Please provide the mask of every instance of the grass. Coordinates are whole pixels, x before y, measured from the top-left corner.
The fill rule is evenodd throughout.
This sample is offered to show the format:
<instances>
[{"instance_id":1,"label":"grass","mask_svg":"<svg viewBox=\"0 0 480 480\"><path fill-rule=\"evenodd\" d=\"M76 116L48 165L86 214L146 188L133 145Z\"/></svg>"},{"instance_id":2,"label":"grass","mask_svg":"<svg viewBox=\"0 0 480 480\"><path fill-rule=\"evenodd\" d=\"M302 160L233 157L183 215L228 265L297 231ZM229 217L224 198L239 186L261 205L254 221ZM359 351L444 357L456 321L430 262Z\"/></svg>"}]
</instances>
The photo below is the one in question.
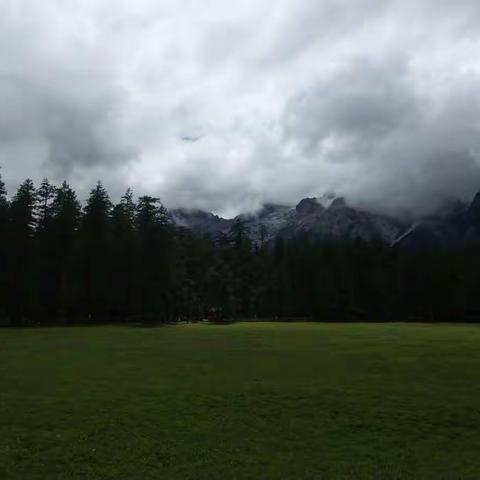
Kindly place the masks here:
<instances>
[{"instance_id":1,"label":"grass","mask_svg":"<svg viewBox=\"0 0 480 480\"><path fill-rule=\"evenodd\" d=\"M226 326L188 325L157 328L95 327L0 330L0 479L196 479L480 479L480 326L383 324L302 324L242 323Z\"/></svg>"}]
</instances>

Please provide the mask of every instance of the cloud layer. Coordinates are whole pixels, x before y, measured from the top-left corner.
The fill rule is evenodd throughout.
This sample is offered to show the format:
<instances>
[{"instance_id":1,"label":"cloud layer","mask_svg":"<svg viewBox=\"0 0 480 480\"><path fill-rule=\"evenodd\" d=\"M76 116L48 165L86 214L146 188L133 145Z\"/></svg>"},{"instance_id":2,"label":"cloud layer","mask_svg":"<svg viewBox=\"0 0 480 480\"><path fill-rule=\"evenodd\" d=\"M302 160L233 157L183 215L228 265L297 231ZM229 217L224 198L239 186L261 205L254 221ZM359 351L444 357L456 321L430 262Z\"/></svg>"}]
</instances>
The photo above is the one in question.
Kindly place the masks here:
<instances>
[{"instance_id":1,"label":"cloud layer","mask_svg":"<svg viewBox=\"0 0 480 480\"><path fill-rule=\"evenodd\" d=\"M255 208L264 201L294 203L300 198L333 190L360 205L393 213L408 211L427 212L452 195L467 199L480 189L480 35L477 26L480 19L480 6L475 1L403 0L321 0L247 0L240 2L177 0L139 0L135 2L104 0L0 0L0 163L11 190L26 177L70 180L83 194L100 177L115 197L130 184L138 192L159 195L167 205L196 207L231 214Z\"/></svg>"}]
</instances>

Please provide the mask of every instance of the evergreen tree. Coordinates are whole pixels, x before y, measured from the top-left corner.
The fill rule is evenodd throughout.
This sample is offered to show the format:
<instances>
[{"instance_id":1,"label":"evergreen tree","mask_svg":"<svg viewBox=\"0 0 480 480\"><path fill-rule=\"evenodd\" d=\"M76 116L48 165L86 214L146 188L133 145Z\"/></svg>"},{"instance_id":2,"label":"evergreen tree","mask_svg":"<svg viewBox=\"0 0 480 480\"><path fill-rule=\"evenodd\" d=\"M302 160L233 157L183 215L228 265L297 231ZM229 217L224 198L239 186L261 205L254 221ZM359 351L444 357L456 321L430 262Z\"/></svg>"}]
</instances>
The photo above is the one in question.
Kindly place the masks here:
<instances>
[{"instance_id":1,"label":"evergreen tree","mask_svg":"<svg viewBox=\"0 0 480 480\"><path fill-rule=\"evenodd\" d=\"M84 314L90 320L95 322L108 320L111 307L110 298L109 272L111 260L111 218L112 204L108 194L100 181L91 192L84 208L80 234L80 256L82 263L80 267L82 280L81 288L83 296Z\"/></svg>"},{"instance_id":2,"label":"evergreen tree","mask_svg":"<svg viewBox=\"0 0 480 480\"><path fill-rule=\"evenodd\" d=\"M267 241L268 232L268 228L262 223L261 222L258 228L258 235L259 243L258 247L261 249L265 247L266 239Z\"/></svg>"},{"instance_id":3,"label":"evergreen tree","mask_svg":"<svg viewBox=\"0 0 480 480\"><path fill-rule=\"evenodd\" d=\"M0 305L0 322L4 323L8 315L7 303L8 275L9 262L8 264L9 254L8 238L9 232L9 203L7 199L7 190L0 174Z\"/></svg>"},{"instance_id":4,"label":"evergreen tree","mask_svg":"<svg viewBox=\"0 0 480 480\"><path fill-rule=\"evenodd\" d=\"M136 209L132 191L129 188L117 205L113 208L112 215L112 231L113 235L112 252L111 279L110 278L111 292L112 312L115 317L126 319L135 314L137 270L137 238L135 225Z\"/></svg>"},{"instance_id":5,"label":"evergreen tree","mask_svg":"<svg viewBox=\"0 0 480 480\"><path fill-rule=\"evenodd\" d=\"M139 258L139 297L141 314L146 319L152 321L169 321L174 317L173 304L172 266L173 262L172 233L168 213L157 197L143 196L138 199L136 222L138 232L140 253Z\"/></svg>"},{"instance_id":6,"label":"evergreen tree","mask_svg":"<svg viewBox=\"0 0 480 480\"><path fill-rule=\"evenodd\" d=\"M306 235L266 242L266 232L259 227L259 243L253 245L245 222L238 218L227 233L221 232L215 239L173 226L167 211L157 197L143 196L135 203L129 189L114 208L101 182L92 190L83 211L72 188L65 182L57 189L45 179L37 191L30 179L21 184L10 203L7 198L5 186L0 176L0 321L11 320L13 325L22 325L32 321L44 323L82 321L89 317L92 321L166 321L203 318L213 311L230 318L273 317L280 319L299 317L325 321L366 320L471 320L480 321L480 302L478 292L480 280L480 242L473 242L446 250L438 248L409 249L393 248L380 242L364 242L357 240L326 240Z\"/></svg>"},{"instance_id":7,"label":"evergreen tree","mask_svg":"<svg viewBox=\"0 0 480 480\"><path fill-rule=\"evenodd\" d=\"M231 262L231 266L233 273L234 282L233 287L233 294L230 305L230 314L235 317L244 316L250 317L253 313L253 287L254 273L252 267L252 244L249 235L249 231L244 222L238 217L234 222L230 229L229 236L233 244Z\"/></svg>"},{"instance_id":8,"label":"evergreen tree","mask_svg":"<svg viewBox=\"0 0 480 480\"><path fill-rule=\"evenodd\" d=\"M78 200L76 194L67 182L63 182L61 187L57 189L52 205L52 214L51 243L54 252L53 259L53 266L55 278L55 301L56 315L66 320L73 320L75 316L75 310L74 306L75 298L75 275L75 251L77 239L77 235L80 219L81 208Z\"/></svg>"},{"instance_id":9,"label":"evergreen tree","mask_svg":"<svg viewBox=\"0 0 480 480\"><path fill-rule=\"evenodd\" d=\"M18 189L11 203L9 229L9 278L8 299L13 323L17 325L27 323L35 312L33 284L35 258L34 260L33 238L36 224L35 219L36 194L33 182L28 178Z\"/></svg>"},{"instance_id":10,"label":"evergreen tree","mask_svg":"<svg viewBox=\"0 0 480 480\"><path fill-rule=\"evenodd\" d=\"M48 179L44 179L39 187L36 192L36 209L37 229L40 231L44 231L48 228L52 215L52 202L55 197L56 192L56 188L49 183Z\"/></svg>"},{"instance_id":11,"label":"evergreen tree","mask_svg":"<svg viewBox=\"0 0 480 480\"><path fill-rule=\"evenodd\" d=\"M35 273L34 277L36 297L39 311L38 314L44 322L52 321L51 315L55 309L54 302L55 304L54 289L55 281L53 269L55 251L51 236L52 208L52 201L55 196L56 188L45 178L36 192L35 216L36 220L35 245Z\"/></svg>"}]
</instances>

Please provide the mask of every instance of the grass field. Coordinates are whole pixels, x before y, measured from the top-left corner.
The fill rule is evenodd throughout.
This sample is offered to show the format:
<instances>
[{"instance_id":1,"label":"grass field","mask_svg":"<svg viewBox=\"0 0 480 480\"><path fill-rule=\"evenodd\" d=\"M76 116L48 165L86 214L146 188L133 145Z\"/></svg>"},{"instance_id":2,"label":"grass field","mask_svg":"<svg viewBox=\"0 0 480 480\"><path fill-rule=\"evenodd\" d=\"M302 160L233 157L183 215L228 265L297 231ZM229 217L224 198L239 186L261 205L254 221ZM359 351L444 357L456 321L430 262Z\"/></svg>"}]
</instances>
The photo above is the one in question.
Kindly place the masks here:
<instances>
[{"instance_id":1,"label":"grass field","mask_svg":"<svg viewBox=\"0 0 480 480\"><path fill-rule=\"evenodd\" d=\"M0 479L223 479L480 479L480 326L381 324L307 324L241 323L227 326L189 325L154 328L116 327L51 328L22 330L0 330Z\"/></svg>"}]
</instances>

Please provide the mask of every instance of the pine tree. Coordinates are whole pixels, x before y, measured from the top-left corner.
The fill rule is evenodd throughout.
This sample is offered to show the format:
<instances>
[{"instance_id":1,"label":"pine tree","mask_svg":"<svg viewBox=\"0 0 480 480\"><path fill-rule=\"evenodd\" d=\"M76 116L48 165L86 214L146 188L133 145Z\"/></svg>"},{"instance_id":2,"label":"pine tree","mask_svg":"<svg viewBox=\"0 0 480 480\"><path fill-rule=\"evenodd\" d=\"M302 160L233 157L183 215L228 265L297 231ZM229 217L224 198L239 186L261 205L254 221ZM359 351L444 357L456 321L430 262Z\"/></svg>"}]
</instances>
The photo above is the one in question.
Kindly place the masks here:
<instances>
[{"instance_id":1,"label":"pine tree","mask_svg":"<svg viewBox=\"0 0 480 480\"><path fill-rule=\"evenodd\" d=\"M52 215L52 202L55 197L56 192L56 188L49 183L48 179L44 179L39 187L36 192L36 213L37 229L40 231L46 230L48 228Z\"/></svg>"},{"instance_id":2,"label":"pine tree","mask_svg":"<svg viewBox=\"0 0 480 480\"><path fill-rule=\"evenodd\" d=\"M56 190L56 194L52 204L51 243L54 252L53 259L53 269L55 273L55 299L56 315L65 320L71 320L74 316L74 305L75 265L74 260L81 208L75 192L65 180L61 187Z\"/></svg>"},{"instance_id":3,"label":"pine tree","mask_svg":"<svg viewBox=\"0 0 480 480\"><path fill-rule=\"evenodd\" d=\"M110 279L113 314L118 317L125 319L131 316L135 313L135 308L137 268L137 238L135 225L136 207L131 189L128 189L126 193L122 196L121 201L113 208L112 215L112 252L111 279Z\"/></svg>"},{"instance_id":4,"label":"pine tree","mask_svg":"<svg viewBox=\"0 0 480 480\"><path fill-rule=\"evenodd\" d=\"M7 306L8 269L9 267L8 261L9 257L8 245L9 225L9 205L6 188L1 175L0 176L0 305L0 322L4 323L8 315Z\"/></svg>"},{"instance_id":5,"label":"pine tree","mask_svg":"<svg viewBox=\"0 0 480 480\"><path fill-rule=\"evenodd\" d=\"M172 270L175 262L172 243L173 238L170 219L167 211L158 198L147 196L143 196L138 199L136 222L138 233L140 253L139 258L139 297L141 313L149 321L170 321L174 316L174 296L172 276Z\"/></svg>"},{"instance_id":6,"label":"pine tree","mask_svg":"<svg viewBox=\"0 0 480 480\"><path fill-rule=\"evenodd\" d=\"M8 221L8 217L9 203L7 197L7 191L2 177L0 173L0 226L5 226L7 221Z\"/></svg>"},{"instance_id":7,"label":"pine tree","mask_svg":"<svg viewBox=\"0 0 480 480\"><path fill-rule=\"evenodd\" d=\"M258 248L263 249L265 246L268 234L268 228L262 223L261 222L258 228L258 235L259 243Z\"/></svg>"},{"instance_id":8,"label":"pine tree","mask_svg":"<svg viewBox=\"0 0 480 480\"><path fill-rule=\"evenodd\" d=\"M244 221L237 217L231 227L229 232L229 236L233 245L230 267L233 273L232 296L231 296L229 309L232 316L248 316L253 315L254 296L252 287L254 278L253 266L252 243L249 234L249 230Z\"/></svg>"},{"instance_id":9,"label":"pine tree","mask_svg":"<svg viewBox=\"0 0 480 480\"><path fill-rule=\"evenodd\" d=\"M11 226L13 233L25 239L32 237L36 226L35 218L36 194L35 188L32 180L28 179L20 185L11 203Z\"/></svg>"},{"instance_id":10,"label":"pine tree","mask_svg":"<svg viewBox=\"0 0 480 480\"><path fill-rule=\"evenodd\" d=\"M55 300L54 293L55 278L53 267L55 251L51 236L52 208L52 201L55 196L55 187L51 185L48 179L44 179L39 187L36 191L35 214L36 224L35 239L34 243L35 247L35 259L36 263L34 267L35 273L34 278L36 298L36 303L38 303L38 314L43 322L47 322L52 320L52 314Z\"/></svg>"},{"instance_id":11,"label":"pine tree","mask_svg":"<svg viewBox=\"0 0 480 480\"><path fill-rule=\"evenodd\" d=\"M112 204L107 192L100 181L91 192L84 208L80 234L82 263L81 267L84 299L84 314L93 321L104 321L108 319L110 308L110 295L109 274L111 255L110 247L111 243L111 218Z\"/></svg>"},{"instance_id":12,"label":"pine tree","mask_svg":"<svg viewBox=\"0 0 480 480\"><path fill-rule=\"evenodd\" d=\"M33 297L33 277L35 261L33 253L33 237L36 225L35 218L36 193L33 182L29 179L20 185L11 203L9 229L9 271L10 275L9 282L9 296L10 310L14 324L25 324L34 312Z\"/></svg>"}]
</instances>

